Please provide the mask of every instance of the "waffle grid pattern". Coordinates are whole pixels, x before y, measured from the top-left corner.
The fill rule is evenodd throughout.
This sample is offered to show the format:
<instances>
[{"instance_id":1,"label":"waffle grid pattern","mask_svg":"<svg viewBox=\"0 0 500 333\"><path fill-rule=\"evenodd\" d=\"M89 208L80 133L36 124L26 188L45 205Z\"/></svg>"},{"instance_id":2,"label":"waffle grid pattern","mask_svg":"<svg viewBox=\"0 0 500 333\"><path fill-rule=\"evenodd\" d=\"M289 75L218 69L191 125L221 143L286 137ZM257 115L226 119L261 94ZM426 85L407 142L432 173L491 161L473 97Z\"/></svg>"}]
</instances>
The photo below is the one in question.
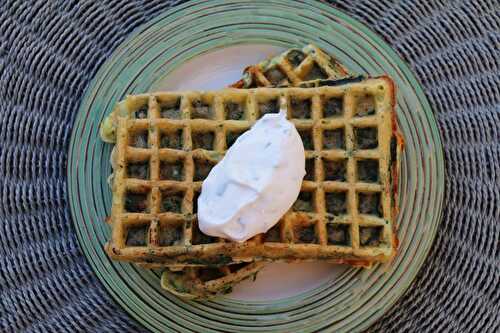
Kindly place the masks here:
<instances>
[{"instance_id":1,"label":"waffle grid pattern","mask_svg":"<svg viewBox=\"0 0 500 333\"><path fill-rule=\"evenodd\" d=\"M303 89L267 88L201 93L159 93L152 95L130 96L118 105L117 154L118 167L114 183L114 204L112 209L113 235L109 253L115 258L141 262L152 247L161 256L176 255L182 246L201 245L199 251L204 252L207 244L216 245L211 256L225 254L225 249L238 247L233 243L199 234L195 224L195 193L199 191L203 177L196 181L199 158L206 162L208 156L222 157L227 147L226 136L232 131L244 132L266 111L287 110L288 116L302 135L306 150L306 159L314 161L314 169L309 171L310 179L303 182L301 195L292 212L287 213L280 224L279 237L273 240L267 235L258 235L248 242L250 248L265 242L268 247L281 247L284 243L298 255L304 250L303 259L318 258L318 249L307 244L323 245L326 258L337 259L335 253L352 259L387 260L393 253L393 232L392 215L394 203L391 196L390 163L390 144L392 136L392 103L394 91L390 78L379 78L344 86ZM150 179L129 178L130 161L145 163L150 162ZM131 245L143 245L142 249L126 245L130 233L142 227L149 240ZM175 139L177 149L161 148L162 137L168 137L174 134L183 136L182 146ZM240 105L245 114L241 120L227 120L228 105ZM244 252L236 250L234 254L238 260L268 255L266 250ZM194 145L196 136L211 133L211 143L203 149ZM161 118L162 110L172 110L172 106L178 107L179 120ZM129 146L137 143L141 133L149 133L148 149ZM145 204L127 206L128 196L137 201L140 195ZM172 194L179 194L178 207L172 206ZM358 180L362 174L370 176L370 182ZM269 258L284 258L278 252ZM202 246L196 238L205 238ZM378 171L371 175L374 165ZM370 133L374 137L367 137L364 132ZM364 163L372 163L364 168Z\"/></svg>"},{"instance_id":2,"label":"waffle grid pattern","mask_svg":"<svg viewBox=\"0 0 500 333\"><path fill-rule=\"evenodd\" d=\"M251 66L245 70L243 79L232 85L238 88L245 88L251 85L258 87L271 85L265 75L271 70L277 70L281 81L274 82L283 86L291 84L296 85L302 83L302 77L320 81L327 76L333 80L345 77L347 70L334 58L328 55L314 45L309 45L301 49L294 49L288 50L273 58L259 64ZM210 269L215 280L194 284L189 282L189 279L181 279L178 272L174 275L168 271L164 273L166 277L162 287L182 297L189 298L196 296L203 297L212 296L217 292L216 287L222 292L227 289L228 285L238 281L246 274L254 274L255 270L263 267L264 263L253 263L248 267L244 265L235 269L236 265L214 267ZM213 239L204 235L197 229L196 222L193 226L190 217L184 216L182 220L190 220L183 233L181 224L173 225L174 233L168 232L161 232L166 226L161 227L157 221L132 227L128 232L125 242L129 241L134 245L152 244L166 246L165 241L172 242L177 245L181 240L173 241L173 237L161 237L167 235L181 236L184 232L184 245L189 238L193 242L193 236L198 236L195 241L209 241ZM182 126L165 124L160 132L159 145L164 148L185 149L193 147L183 147L183 143L191 140L184 140ZM177 205L181 211L183 197L187 196L187 206L191 205L191 212L195 213L195 203L200 191L199 186L195 185L187 194L184 188L176 191L160 192L160 207L163 194L171 196L168 205ZM193 163L189 163L186 167L188 174L192 174L191 170L194 166L196 171L203 170L193 175L192 180L197 181L203 180L212 165L217 161L203 156L196 159L191 157ZM172 95L169 101L164 101L160 107L160 117L176 119L182 116L177 110L181 110L180 99ZM240 120L244 117L244 108L241 108L241 98L236 99L224 106L223 119ZM339 243L347 243L351 238L347 223L337 227L332 224L327 226L327 233L336 234L334 242ZM148 178L149 174L149 159L140 161L127 169L129 176L134 173L134 178ZM225 130L226 147L230 146L243 131L248 129L247 125ZM199 268L190 268L186 273L191 280L199 281L202 276L209 276L207 269ZM141 140L135 144L147 146L147 129L143 125L137 136ZM110 142L115 142L115 130L109 134L102 133L103 139ZM311 225L303 229L305 236L310 236ZM157 266L150 263L138 263L145 268ZM191 291L179 293L177 289L188 289ZM179 165L184 166L184 157ZM291 240L294 232L289 232ZM364 262L363 266L372 264ZM150 236L146 241L145 234ZM148 168L141 172L140 168ZM280 228L279 224L276 229Z\"/></svg>"}]
</instances>

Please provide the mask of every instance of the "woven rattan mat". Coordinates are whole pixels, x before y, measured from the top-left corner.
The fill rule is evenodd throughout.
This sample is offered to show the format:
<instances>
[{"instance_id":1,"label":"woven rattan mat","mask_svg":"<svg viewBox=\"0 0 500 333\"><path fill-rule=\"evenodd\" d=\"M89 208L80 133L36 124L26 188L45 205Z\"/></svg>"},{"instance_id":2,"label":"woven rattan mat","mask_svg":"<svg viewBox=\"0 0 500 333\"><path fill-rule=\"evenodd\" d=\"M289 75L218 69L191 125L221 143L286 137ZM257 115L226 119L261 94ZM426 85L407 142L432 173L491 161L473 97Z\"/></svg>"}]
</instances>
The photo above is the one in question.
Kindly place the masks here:
<instances>
[{"instance_id":1,"label":"woven rattan mat","mask_svg":"<svg viewBox=\"0 0 500 333\"><path fill-rule=\"evenodd\" d=\"M84 90L101 65L118 45L137 27L176 3L172 1L115 0L108 1L45 0L41 1L0 0L0 332L140 332L144 330L115 303L103 288L79 249L71 223L66 190L66 158L71 129ZM434 0L408 1L361 1L334 1L335 6L363 22L381 35L408 62L423 85L435 112L442 136L447 168L445 201L443 217L432 251L414 283L393 309L370 329L374 332L500 332L500 9L499 0L455 1Z\"/></svg>"}]
</instances>

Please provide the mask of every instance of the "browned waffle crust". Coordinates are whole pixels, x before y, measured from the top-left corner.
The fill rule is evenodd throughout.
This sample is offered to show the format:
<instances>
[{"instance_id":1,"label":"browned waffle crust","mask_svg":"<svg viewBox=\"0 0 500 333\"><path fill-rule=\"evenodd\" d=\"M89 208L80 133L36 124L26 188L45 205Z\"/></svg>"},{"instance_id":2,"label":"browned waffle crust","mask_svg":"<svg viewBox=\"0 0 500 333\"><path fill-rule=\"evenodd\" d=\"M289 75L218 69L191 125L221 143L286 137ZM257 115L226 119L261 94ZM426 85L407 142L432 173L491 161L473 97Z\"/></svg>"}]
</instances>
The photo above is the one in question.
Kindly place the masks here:
<instances>
[{"instance_id":1,"label":"browned waffle crust","mask_svg":"<svg viewBox=\"0 0 500 333\"><path fill-rule=\"evenodd\" d=\"M107 247L108 254L115 259L169 265L220 265L257 259L274 260L325 260L358 264L363 263L389 260L395 253L393 212L395 207L395 192L392 187L396 163L391 157L391 140L395 137L394 110L394 85L387 76L337 86L306 89L294 88L261 88L245 90L230 89L214 92L161 93L131 96L117 106L117 170L113 186L112 238ZM269 232L241 244L207 236L197 229L195 202L201 186L201 182L237 135L250 127L264 113L279 110L279 103L286 104L289 110L289 118L297 127L305 145L307 172L300 195L292 210ZM138 170L143 170L146 165L149 171L133 175Z\"/></svg>"},{"instance_id":2,"label":"browned waffle crust","mask_svg":"<svg viewBox=\"0 0 500 333\"><path fill-rule=\"evenodd\" d=\"M288 86L297 86L305 81L320 80L328 79L333 80L344 78L349 74L346 68L336 59L327 54L317 47L313 45L308 45L301 49L290 49L277 56L246 68L243 74L243 78L231 86L235 88L248 88L265 87Z\"/></svg>"}]
</instances>

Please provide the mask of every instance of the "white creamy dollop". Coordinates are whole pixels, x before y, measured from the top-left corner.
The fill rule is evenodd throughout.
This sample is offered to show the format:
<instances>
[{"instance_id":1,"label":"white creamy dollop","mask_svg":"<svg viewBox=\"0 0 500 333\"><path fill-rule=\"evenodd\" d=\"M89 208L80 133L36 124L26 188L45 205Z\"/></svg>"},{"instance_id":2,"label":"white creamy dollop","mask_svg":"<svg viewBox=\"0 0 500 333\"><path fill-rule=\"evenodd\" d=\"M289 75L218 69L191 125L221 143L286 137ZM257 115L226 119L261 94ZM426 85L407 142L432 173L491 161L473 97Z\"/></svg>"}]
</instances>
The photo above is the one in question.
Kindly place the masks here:
<instances>
[{"instance_id":1,"label":"white creamy dollop","mask_svg":"<svg viewBox=\"0 0 500 333\"><path fill-rule=\"evenodd\" d=\"M242 242L260 233L266 232L278 222L298 197L305 172L305 160L303 143L294 125L286 119L286 110L281 110L279 114L267 114L254 124L252 128L241 135L226 153L225 157L212 169L202 186L202 191L198 201L198 214L199 226L202 232L210 236L221 237L235 241Z\"/></svg>"}]
</instances>

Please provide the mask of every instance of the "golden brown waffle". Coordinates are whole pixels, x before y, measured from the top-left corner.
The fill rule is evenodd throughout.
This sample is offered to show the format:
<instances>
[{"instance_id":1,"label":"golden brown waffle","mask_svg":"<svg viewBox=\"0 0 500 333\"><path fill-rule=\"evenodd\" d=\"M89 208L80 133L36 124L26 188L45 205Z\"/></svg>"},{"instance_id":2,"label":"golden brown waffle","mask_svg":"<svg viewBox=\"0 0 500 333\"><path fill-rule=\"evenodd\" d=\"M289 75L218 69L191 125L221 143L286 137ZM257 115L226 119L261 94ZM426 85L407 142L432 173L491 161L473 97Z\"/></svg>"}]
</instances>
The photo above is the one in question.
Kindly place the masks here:
<instances>
[{"instance_id":1,"label":"golden brown waffle","mask_svg":"<svg viewBox=\"0 0 500 333\"><path fill-rule=\"evenodd\" d=\"M162 275L161 284L163 288L178 296L191 299L202 298L209 298L228 293L232 291L232 286L241 281L251 277L255 279L256 273L266 264L263 262L256 262L252 263L247 263L235 264L218 267L189 267L179 271L174 271L167 268Z\"/></svg>"},{"instance_id":2,"label":"golden brown waffle","mask_svg":"<svg viewBox=\"0 0 500 333\"><path fill-rule=\"evenodd\" d=\"M164 281L167 281L174 277L178 287L182 281L182 289L191 291L181 293L175 289L173 285L170 285L169 290L180 296L189 298L196 297L208 297L224 290L241 280L245 276L253 274L257 270L265 265L261 262L259 263L251 263L236 265L217 267L197 267L186 268L185 277L181 271L176 272L175 275L168 270L166 271ZM340 77L344 75L345 70L335 59L329 58L322 52L313 46L304 48L305 54L303 51L295 49L290 50L275 58L275 61L280 59L280 56L291 60L291 65L298 66L297 59L307 65L300 68L302 72L308 69L312 69L312 66L307 66L316 58L320 58L316 63L323 72L333 73L332 77ZM114 142L114 129L110 122L108 125L108 132L101 132L104 140ZM224 279L217 279L213 282L207 281L199 282L203 280L200 275L207 276L219 276L222 272L224 275ZM148 268L155 265L144 263L136 263L143 267ZM256 85L266 84L265 79L264 82L260 81L255 81ZM245 76L248 80L249 67L245 72ZM317 76L313 78L321 77L321 72L316 71ZM286 64L286 59L284 68L289 68ZM264 68L258 65L254 68ZM112 118L111 117L106 120L109 122ZM165 282L163 286L169 286ZM293 77L297 77L297 75L292 74ZM106 140L107 136L112 138ZM182 270L182 266L177 268ZM321 69L326 67L326 70ZM309 59L304 58L309 57Z\"/></svg>"},{"instance_id":3,"label":"golden brown waffle","mask_svg":"<svg viewBox=\"0 0 500 333\"><path fill-rule=\"evenodd\" d=\"M349 74L346 68L339 62L334 57L330 56L314 45L308 45L301 49L290 49L277 56L246 68L243 74L243 78L231 86L235 88L246 88L288 86L296 86L305 81L330 79L333 80L344 78Z\"/></svg>"},{"instance_id":4,"label":"golden brown waffle","mask_svg":"<svg viewBox=\"0 0 500 333\"><path fill-rule=\"evenodd\" d=\"M394 112L394 85L387 76L333 87L327 86L309 89L287 88L228 89L214 92L161 93L131 96L117 106L116 118L117 130L117 170L113 184L112 237L106 248L111 258L161 265L219 265L256 260L327 260L340 263L361 264L389 260L395 253L394 219L396 187L392 187L397 179L396 144L391 148L397 133ZM196 225L196 198L204 178L239 134L246 130L264 113L278 111L280 103L287 105L289 117L301 134L306 150L306 175L299 198L289 213L269 232L242 243L232 242L203 235Z\"/></svg>"}]
</instances>

